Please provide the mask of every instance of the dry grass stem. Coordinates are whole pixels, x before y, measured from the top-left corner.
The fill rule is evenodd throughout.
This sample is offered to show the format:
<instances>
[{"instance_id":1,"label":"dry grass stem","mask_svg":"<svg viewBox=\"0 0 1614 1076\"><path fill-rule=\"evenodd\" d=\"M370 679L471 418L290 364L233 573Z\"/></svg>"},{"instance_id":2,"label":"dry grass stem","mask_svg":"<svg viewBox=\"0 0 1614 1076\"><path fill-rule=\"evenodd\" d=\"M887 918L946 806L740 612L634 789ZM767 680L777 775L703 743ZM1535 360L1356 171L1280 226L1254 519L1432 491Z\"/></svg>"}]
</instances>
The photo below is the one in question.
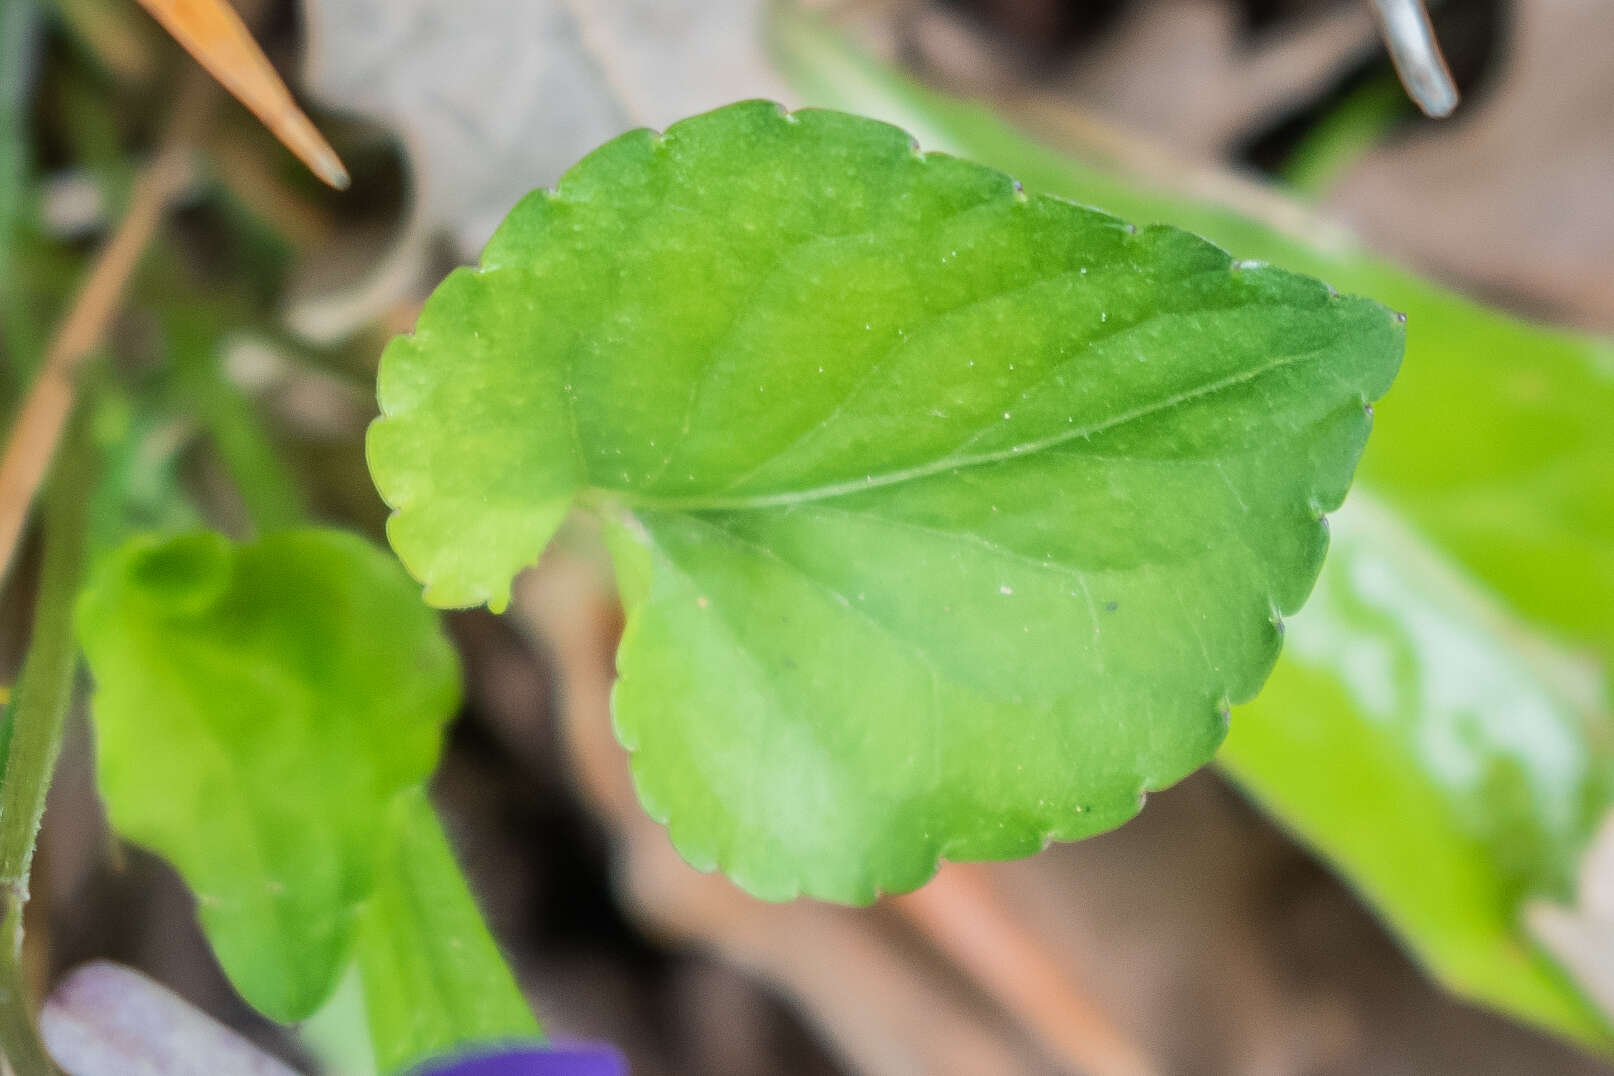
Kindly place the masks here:
<instances>
[{"instance_id":1,"label":"dry grass stem","mask_svg":"<svg viewBox=\"0 0 1614 1076\"><path fill-rule=\"evenodd\" d=\"M227 0L140 0L141 4L214 78L256 115L265 126L320 179L336 189L346 189L350 178L341 160L292 97L284 83Z\"/></svg>"},{"instance_id":2,"label":"dry grass stem","mask_svg":"<svg viewBox=\"0 0 1614 1076\"><path fill-rule=\"evenodd\" d=\"M1072 1070L1099 1076L1151 1076L1159 1070L1147 1056L1071 978L1035 935L1012 915L994 891L987 871L977 864L946 863L933 881L911 893L890 899L890 904L1029 1030L1053 1059Z\"/></svg>"},{"instance_id":3,"label":"dry grass stem","mask_svg":"<svg viewBox=\"0 0 1614 1076\"><path fill-rule=\"evenodd\" d=\"M100 252L51 340L39 370L8 433L0 463L0 584L7 576L32 505L50 467L76 397L77 375L84 358L99 346L136 265L156 231L168 203L184 187L191 173L190 153L205 112L206 86L193 82L184 93L171 132L159 153L138 173L124 218Z\"/></svg>"}]
</instances>

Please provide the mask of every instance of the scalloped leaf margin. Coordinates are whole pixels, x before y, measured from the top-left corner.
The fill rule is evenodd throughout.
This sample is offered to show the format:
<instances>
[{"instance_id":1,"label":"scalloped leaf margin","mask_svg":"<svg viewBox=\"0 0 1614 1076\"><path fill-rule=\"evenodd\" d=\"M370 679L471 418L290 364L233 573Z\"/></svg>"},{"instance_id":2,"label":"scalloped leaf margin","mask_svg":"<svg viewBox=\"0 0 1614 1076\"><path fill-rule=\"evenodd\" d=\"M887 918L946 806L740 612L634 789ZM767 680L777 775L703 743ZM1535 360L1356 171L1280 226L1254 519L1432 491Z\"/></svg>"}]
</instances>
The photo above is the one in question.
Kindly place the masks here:
<instances>
[{"instance_id":1,"label":"scalloped leaf margin","mask_svg":"<svg viewBox=\"0 0 1614 1076\"><path fill-rule=\"evenodd\" d=\"M396 339L384 354L367 450L395 549L435 605L504 607L513 575L537 558L569 511L583 504L603 517L629 615L612 709L643 800L692 864L722 870L757 895L863 902L922 884L940 859L1001 859L1109 829L1135 814L1144 791L1170 784L1210 759L1225 732L1227 705L1253 697L1277 658L1283 617L1305 601L1327 547L1324 513L1339 505L1402 350L1402 320L1380 306L1268 266L1236 262L1215 246L1171 227L1135 228L1098 211L1023 191L1005 174L940 154L921 154L903 131L861 117L747 101L653 132L624 134L515 207L475 269L456 270L432 296L413 335Z\"/></svg>"}]
</instances>

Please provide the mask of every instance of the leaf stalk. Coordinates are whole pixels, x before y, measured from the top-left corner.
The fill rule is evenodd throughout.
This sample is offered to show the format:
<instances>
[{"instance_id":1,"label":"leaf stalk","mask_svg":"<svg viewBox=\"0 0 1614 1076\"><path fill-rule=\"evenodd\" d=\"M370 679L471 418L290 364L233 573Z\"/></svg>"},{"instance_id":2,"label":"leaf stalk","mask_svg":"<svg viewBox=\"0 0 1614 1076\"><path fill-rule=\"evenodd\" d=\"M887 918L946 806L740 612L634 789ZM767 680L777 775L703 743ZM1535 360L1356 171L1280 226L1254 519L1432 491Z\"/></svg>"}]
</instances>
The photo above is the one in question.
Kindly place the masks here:
<instances>
[{"instance_id":1,"label":"leaf stalk","mask_svg":"<svg viewBox=\"0 0 1614 1076\"><path fill-rule=\"evenodd\" d=\"M11 706L0 729L0 747L4 753L4 775L0 782L0 1049L18 1076L54 1072L34 1027L21 964L24 919L36 841L72 695L78 650L74 630L74 607L85 569L94 450L87 436L75 432L47 497L44 560L35 608L31 643Z\"/></svg>"}]
</instances>

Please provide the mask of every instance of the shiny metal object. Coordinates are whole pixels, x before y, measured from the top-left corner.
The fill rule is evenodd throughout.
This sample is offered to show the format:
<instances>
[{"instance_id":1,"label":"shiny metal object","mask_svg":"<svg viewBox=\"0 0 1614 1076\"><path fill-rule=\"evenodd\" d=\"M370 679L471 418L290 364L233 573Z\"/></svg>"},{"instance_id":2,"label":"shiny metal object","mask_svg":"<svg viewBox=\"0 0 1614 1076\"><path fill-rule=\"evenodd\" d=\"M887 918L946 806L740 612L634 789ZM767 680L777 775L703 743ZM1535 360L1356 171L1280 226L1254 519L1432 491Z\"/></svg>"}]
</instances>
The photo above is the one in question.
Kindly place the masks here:
<instances>
[{"instance_id":1,"label":"shiny metal object","mask_svg":"<svg viewBox=\"0 0 1614 1076\"><path fill-rule=\"evenodd\" d=\"M1372 5L1398 75L1409 96L1429 116L1438 118L1449 115L1458 104L1459 94L1438 44L1423 0L1372 0Z\"/></svg>"}]
</instances>

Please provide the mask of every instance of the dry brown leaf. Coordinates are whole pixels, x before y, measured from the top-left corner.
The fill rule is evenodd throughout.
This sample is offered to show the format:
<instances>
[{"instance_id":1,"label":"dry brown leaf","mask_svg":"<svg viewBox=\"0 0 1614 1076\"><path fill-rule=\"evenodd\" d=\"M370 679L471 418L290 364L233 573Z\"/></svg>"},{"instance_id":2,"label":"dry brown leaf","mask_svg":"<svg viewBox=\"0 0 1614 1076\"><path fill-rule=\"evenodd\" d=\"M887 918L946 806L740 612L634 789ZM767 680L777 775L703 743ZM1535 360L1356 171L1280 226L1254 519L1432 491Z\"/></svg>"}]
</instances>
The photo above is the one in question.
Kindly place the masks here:
<instances>
[{"instance_id":1,"label":"dry brown leaf","mask_svg":"<svg viewBox=\"0 0 1614 1076\"><path fill-rule=\"evenodd\" d=\"M371 0L302 0L309 45L304 75L309 91L331 108L355 112L399 134L413 179L411 214L372 276L342 291L302 295L291 312L292 327L310 337L331 340L373 319L417 288L427 263L426 246L435 234L450 234L459 257L472 258L520 196L557 180L562 172L599 144L637 126L663 127L677 119L746 97L790 98L763 52L763 0Z\"/></svg>"},{"instance_id":2,"label":"dry brown leaf","mask_svg":"<svg viewBox=\"0 0 1614 1076\"><path fill-rule=\"evenodd\" d=\"M907 31L912 48L949 86L991 96L1037 94L1081 107L1112 124L1148 134L1186 157L1221 158L1237 143L1326 88L1379 46L1374 22L1363 4L1330 7L1317 16L1286 21L1281 28L1251 42L1243 39L1235 6L1223 0L1149 0L1124 6L1121 18L1097 43L1077 53L1062 71L1028 80L1023 58L984 39L944 7L928 6L910 17Z\"/></svg>"}]
</instances>

